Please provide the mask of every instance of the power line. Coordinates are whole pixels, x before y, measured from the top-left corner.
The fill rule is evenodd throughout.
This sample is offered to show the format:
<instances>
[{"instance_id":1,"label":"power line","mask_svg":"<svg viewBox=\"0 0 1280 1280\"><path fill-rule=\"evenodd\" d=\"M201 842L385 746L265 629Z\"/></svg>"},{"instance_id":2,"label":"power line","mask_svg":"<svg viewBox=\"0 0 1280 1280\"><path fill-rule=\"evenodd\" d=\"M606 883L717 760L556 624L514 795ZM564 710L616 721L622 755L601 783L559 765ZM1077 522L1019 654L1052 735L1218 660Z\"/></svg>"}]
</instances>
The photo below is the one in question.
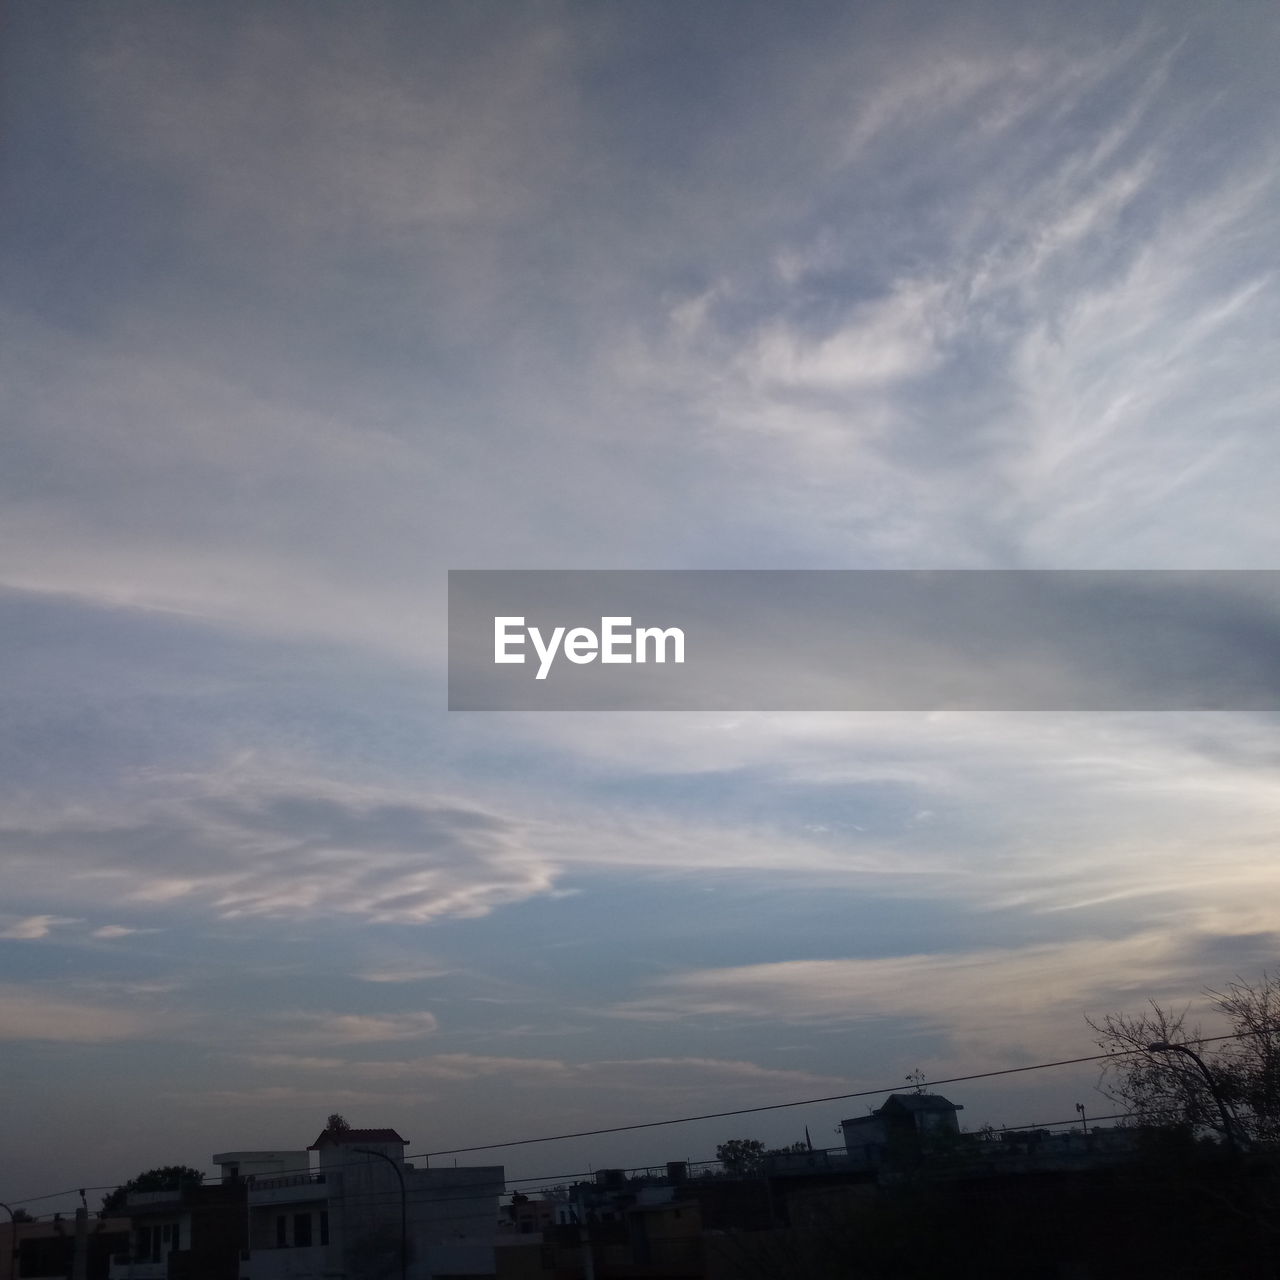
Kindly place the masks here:
<instances>
[{"instance_id":1,"label":"power line","mask_svg":"<svg viewBox=\"0 0 1280 1280\"><path fill-rule=\"evenodd\" d=\"M896 1085L773 1104L582 1131L414 1154L415 1158L425 1158L611 1134L764 1112L879 1095L899 1091L904 1086ZM1112 1053L1084 1057L922 1082L918 1088L982 1079L996 1076L1088 1062L1116 1056Z\"/></svg>"},{"instance_id":2,"label":"power line","mask_svg":"<svg viewBox=\"0 0 1280 1280\"><path fill-rule=\"evenodd\" d=\"M20 1200L13 1200L8 1202L16 1206L29 1204L70 1195L77 1196L82 1192L106 1190L107 1191L116 1190L116 1185L111 1185L76 1187L53 1193L30 1197Z\"/></svg>"},{"instance_id":3,"label":"power line","mask_svg":"<svg viewBox=\"0 0 1280 1280\"><path fill-rule=\"evenodd\" d=\"M451 1155L571 1139L604 1135L764 1112L879 1095L900 1091L902 1084L847 1093L766 1105L582 1131L419 1153L405 1157L429 1159L435 1156ZM1111 1051L1100 1054L920 1082L911 1086L920 1090L930 1087L1116 1058L1144 1052L1142 1047L1126 1050ZM1187 1040L1187 1044L1202 1044L1276 1031L1275 1027Z\"/></svg>"},{"instance_id":4,"label":"power line","mask_svg":"<svg viewBox=\"0 0 1280 1280\"><path fill-rule=\"evenodd\" d=\"M404 1160L422 1159L604 1135L745 1115L880 1095L903 1090L903 1083L846 1093L709 1113L579 1131L433 1151L405 1154ZM919 1089L1098 1061L1111 1060L1145 1052L1143 1046L1125 1050L1115 1050L1098 1054L919 1082L909 1087ZM1213 1036L1190 1039L1184 1043L1199 1045L1275 1033L1278 1028L1259 1028ZM77 1195L82 1191L116 1190L121 1184L70 1188L59 1192L9 1201L13 1205L24 1205L68 1195ZM281 1171L271 1174L272 1178L312 1172L309 1166L291 1171ZM215 1178L202 1185L220 1184L225 1179ZM358 1162L344 1162L344 1167Z\"/></svg>"},{"instance_id":5,"label":"power line","mask_svg":"<svg viewBox=\"0 0 1280 1280\"><path fill-rule=\"evenodd\" d=\"M555 1190L573 1182L586 1181L594 1176L593 1170L542 1175L528 1175L516 1178L505 1178L499 1196L514 1194L519 1184L537 1184L528 1188L536 1195ZM440 1189L432 1194L412 1196L414 1204L441 1204L475 1200L483 1195L486 1184L478 1182ZM1044 1121L1020 1125L1003 1126L992 1131L997 1134L1013 1133L1058 1127L1073 1127L1081 1123L1079 1117L1055 1121ZM399 1196L396 1192L365 1192L357 1197L359 1203L366 1206L399 1204ZM113 1188L100 1186L70 1189L13 1203L32 1203L65 1195ZM623 1172L633 1177L649 1174L661 1166L648 1164L626 1167ZM1094 1116L1090 1121L1095 1125L1103 1121L1129 1119L1135 1114L1130 1112ZM720 1165L718 1160L679 1161L691 1170ZM357 1162L348 1161L328 1169L353 1167ZM211 1179L209 1185L217 1185L225 1180ZM47 1220L42 1216L32 1219L33 1223ZM271 1178L289 1176L284 1174L271 1174ZM844 1148L829 1148L823 1150L840 1151ZM46 1216L51 1219L62 1215L52 1214ZM125 1217L124 1212L112 1216ZM980 1137L980 1133L966 1136Z\"/></svg>"}]
</instances>

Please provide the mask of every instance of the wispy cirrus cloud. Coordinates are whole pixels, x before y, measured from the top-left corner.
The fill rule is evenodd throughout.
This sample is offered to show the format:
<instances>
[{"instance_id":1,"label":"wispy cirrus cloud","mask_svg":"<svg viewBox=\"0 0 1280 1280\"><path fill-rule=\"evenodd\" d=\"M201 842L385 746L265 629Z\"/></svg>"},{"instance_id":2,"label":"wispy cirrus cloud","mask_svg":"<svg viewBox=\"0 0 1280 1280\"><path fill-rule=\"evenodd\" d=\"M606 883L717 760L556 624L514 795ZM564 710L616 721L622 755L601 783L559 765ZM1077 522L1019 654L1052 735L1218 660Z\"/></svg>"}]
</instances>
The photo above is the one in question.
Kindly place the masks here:
<instances>
[{"instance_id":1,"label":"wispy cirrus cloud","mask_svg":"<svg viewBox=\"0 0 1280 1280\"><path fill-rule=\"evenodd\" d=\"M419 968L383 969L359 973L357 976L363 981L380 984L406 984L430 981L447 976L454 971L446 967L424 966Z\"/></svg>"},{"instance_id":2,"label":"wispy cirrus cloud","mask_svg":"<svg viewBox=\"0 0 1280 1280\"><path fill-rule=\"evenodd\" d=\"M842 326L833 332L809 337L782 322L770 322L740 359L740 371L748 381L787 393L849 394L890 385L927 373L938 364L951 320L946 308L943 287L927 280L904 280L886 296L858 307Z\"/></svg>"},{"instance_id":3,"label":"wispy cirrus cloud","mask_svg":"<svg viewBox=\"0 0 1280 1280\"><path fill-rule=\"evenodd\" d=\"M734 1088L764 1085L819 1086L843 1083L841 1078L798 1070L771 1068L747 1061L701 1057L663 1057L600 1059L573 1061L557 1058L510 1057L461 1052L433 1054L410 1059L376 1060L273 1054L247 1055L243 1060L258 1070L327 1074L368 1084L417 1080L444 1083L461 1083L496 1077L519 1087L558 1087L612 1089L628 1085L654 1091L673 1088L683 1076L686 1088L703 1089L713 1080Z\"/></svg>"},{"instance_id":4,"label":"wispy cirrus cloud","mask_svg":"<svg viewBox=\"0 0 1280 1280\"><path fill-rule=\"evenodd\" d=\"M466 803L433 803L390 793L314 781L280 787L232 785L215 774L194 785L147 787L117 813L45 815L28 825L9 825L0 836L14 864L28 866L36 882L67 875L87 896L154 908L177 903L226 917L298 916L335 911L382 921L422 921L449 916L479 917L499 906L543 893L554 883L554 865L531 847L521 822ZM24 936L39 936L53 918L37 917Z\"/></svg>"},{"instance_id":5,"label":"wispy cirrus cloud","mask_svg":"<svg viewBox=\"0 0 1280 1280\"><path fill-rule=\"evenodd\" d=\"M362 1081L416 1079L465 1081L478 1077L499 1075L512 1078L533 1077L541 1080L571 1075L571 1067L562 1060L507 1057L466 1053L440 1053L409 1059L371 1060L272 1053L246 1056L244 1060L257 1069L332 1073Z\"/></svg>"},{"instance_id":6,"label":"wispy cirrus cloud","mask_svg":"<svg viewBox=\"0 0 1280 1280\"><path fill-rule=\"evenodd\" d=\"M439 1025L435 1015L426 1011L386 1013L314 1013L289 1011L278 1014L271 1024L271 1038L274 1043L320 1044L331 1046L418 1040L433 1034Z\"/></svg>"},{"instance_id":7,"label":"wispy cirrus cloud","mask_svg":"<svg viewBox=\"0 0 1280 1280\"><path fill-rule=\"evenodd\" d=\"M92 930L90 937L102 940L112 940L140 934L161 932L157 929L146 929L138 927L118 925L105 925Z\"/></svg>"},{"instance_id":8,"label":"wispy cirrus cloud","mask_svg":"<svg viewBox=\"0 0 1280 1280\"><path fill-rule=\"evenodd\" d=\"M107 1004L73 999L39 984L22 985L0 984L0 1039L11 1041L42 1041L87 1044L144 1038L159 1033L163 1025L161 1020L122 1003Z\"/></svg>"},{"instance_id":9,"label":"wispy cirrus cloud","mask_svg":"<svg viewBox=\"0 0 1280 1280\"><path fill-rule=\"evenodd\" d=\"M46 938L59 926L81 923L77 917L67 917L44 914L17 920L0 929L0 939L19 940L38 940Z\"/></svg>"},{"instance_id":10,"label":"wispy cirrus cloud","mask_svg":"<svg viewBox=\"0 0 1280 1280\"><path fill-rule=\"evenodd\" d=\"M1019 1054L1040 1055L1076 1051L1089 1034L1085 1018L1131 1007L1153 998L1169 1004L1203 1004L1205 961L1210 954L1248 956L1254 961L1273 955L1280 933L1222 935L1205 930L1147 930L1116 938L1077 938L1059 943L878 957L811 959L683 972L654 981L648 994L616 1006L616 1016L655 1022L687 1018L715 1024L762 1021L780 1025L866 1026L869 1034L890 1020L941 1035L953 1060L992 1062Z\"/></svg>"},{"instance_id":11,"label":"wispy cirrus cloud","mask_svg":"<svg viewBox=\"0 0 1280 1280\"><path fill-rule=\"evenodd\" d=\"M869 132L895 141L900 172L937 175L946 162L925 147L917 156L895 122L925 114L953 154L946 215L928 207L902 225L876 225L877 261L866 258L855 225L810 224L777 249L771 274L757 264L744 265L672 307L668 346L652 362L669 395L673 368L737 470L769 470L772 499L800 526L824 511L825 547L841 539L857 563L1159 565L1270 563L1253 509L1223 511L1215 526L1215 562L1190 543L1179 502L1214 508L1222 494L1250 487L1259 456L1258 426L1274 416L1274 390L1253 375L1257 350L1271 346L1276 304L1268 260L1249 249L1274 235L1275 169L1269 150L1198 156L1216 175L1204 188L1188 190L1184 173L1195 119L1185 99L1169 109L1170 80L1182 46L1151 31L1098 58L1087 74L1078 59L1062 58L1060 78L1044 65L939 76L937 93L898 87ZM1027 100L991 134L975 131L971 114L950 118L947 85L963 96L1002 79ZM1031 144L1051 118L1071 141L1047 158ZM885 192L865 196L872 209L903 195L885 160ZM1099 94L1116 109L1097 114ZM901 260L884 249L901 239ZM1208 443L1205 422L1220 424Z\"/></svg>"},{"instance_id":12,"label":"wispy cirrus cloud","mask_svg":"<svg viewBox=\"0 0 1280 1280\"><path fill-rule=\"evenodd\" d=\"M112 801L58 812L13 812L3 840L34 907L53 900L83 910L126 909L136 930L160 913L180 910L192 920L349 919L392 925L479 918L526 901L552 901L581 874L724 874L943 900L975 908L1092 915L1100 905L1130 900L1136 924L1220 909L1269 928L1257 885L1273 882L1275 728L1262 716L1246 722L1215 716L1016 717L953 714L943 716L638 717L627 735L604 734L590 718L562 717L545 726L510 722L511 750L539 752L548 780L524 787L477 775L434 799L405 786L361 786L255 760L203 774L136 779ZM356 975L389 988L445 979L454 966L428 960L371 964ZM592 762L571 791L556 784L551 759ZM23 937L54 927L33 912ZM1016 793L1017 807L997 802Z\"/></svg>"}]
</instances>

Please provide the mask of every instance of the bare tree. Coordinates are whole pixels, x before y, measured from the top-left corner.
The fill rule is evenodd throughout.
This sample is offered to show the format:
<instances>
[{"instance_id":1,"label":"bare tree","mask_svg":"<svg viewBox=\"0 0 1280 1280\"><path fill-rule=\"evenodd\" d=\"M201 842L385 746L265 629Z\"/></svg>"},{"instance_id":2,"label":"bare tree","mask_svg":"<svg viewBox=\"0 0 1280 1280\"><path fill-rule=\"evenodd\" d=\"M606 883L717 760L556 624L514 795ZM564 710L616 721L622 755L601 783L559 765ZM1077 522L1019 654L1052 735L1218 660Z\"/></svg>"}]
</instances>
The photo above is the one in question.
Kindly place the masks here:
<instances>
[{"instance_id":1,"label":"bare tree","mask_svg":"<svg viewBox=\"0 0 1280 1280\"><path fill-rule=\"evenodd\" d=\"M1280 978L1264 973L1259 982L1251 984L1238 979L1223 990L1207 992L1228 1017L1239 1038L1226 1043L1218 1058L1221 1092L1243 1123L1246 1135L1256 1142L1273 1143L1280 1139Z\"/></svg>"},{"instance_id":2,"label":"bare tree","mask_svg":"<svg viewBox=\"0 0 1280 1280\"><path fill-rule=\"evenodd\" d=\"M1199 1027L1186 1026L1187 1011L1176 1012L1150 1000L1148 1009L1138 1014L1109 1014L1099 1019L1087 1018L1101 1048L1112 1056L1103 1066L1099 1087L1105 1095L1124 1106L1137 1123L1160 1126L1185 1126L1194 1131L1215 1131L1229 1141L1274 1141L1280 1137L1280 978L1265 973L1255 984L1238 979L1221 991L1204 992L1228 1019L1235 1039L1204 1043Z\"/></svg>"}]
</instances>

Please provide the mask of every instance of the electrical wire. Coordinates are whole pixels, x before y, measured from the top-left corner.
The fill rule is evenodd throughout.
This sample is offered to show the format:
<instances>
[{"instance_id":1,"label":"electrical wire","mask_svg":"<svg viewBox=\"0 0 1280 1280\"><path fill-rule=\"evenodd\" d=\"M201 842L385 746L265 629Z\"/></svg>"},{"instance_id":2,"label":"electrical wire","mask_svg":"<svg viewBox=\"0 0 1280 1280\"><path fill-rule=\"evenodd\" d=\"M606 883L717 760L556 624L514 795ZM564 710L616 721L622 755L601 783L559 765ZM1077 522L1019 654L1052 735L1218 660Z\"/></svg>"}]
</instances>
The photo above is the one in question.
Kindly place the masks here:
<instances>
[{"instance_id":1,"label":"electrical wire","mask_svg":"<svg viewBox=\"0 0 1280 1280\"><path fill-rule=\"evenodd\" d=\"M404 1160L423 1159L627 1132L855 1099L902 1091L902 1083L845 1093L715 1112L498 1142L404 1155ZM911 1083L911 1088L921 1091L931 1087L967 1082L1071 1065L1122 1058L1147 1051L1142 1046L1098 1054ZM1184 1042L1189 1045L1200 1045L1276 1033L1277 1028L1259 1028L1213 1036L1190 1039ZM15 1207L70 1195L77 1195L82 1191L114 1190L122 1184L77 1188L7 1202ZM274 1172L271 1177L299 1176L313 1171L309 1167ZM226 1179L211 1179L201 1185L217 1185ZM364 1163L352 1161L333 1167L342 1168Z\"/></svg>"},{"instance_id":2,"label":"electrical wire","mask_svg":"<svg viewBox=\"0 0 1280 1280\"><path fill-rule=\"evenodd\" d=\"M697 1115L642 1122L612 1127L427 1152L421 1152L405 1158L427 1158L602 1135L737 1116L860 1098L901 1091L902 1084L846 1093ZM1067 1059L918 1082L910 1087L922 1091L926 1088L1127 1056L1145 1051L1139 1048ZM1220 1040L1235 1039L1261 1032L1244 1032L1190 1040L1187 1044L1202 1044Z\"/></svg>"}]
</instances>

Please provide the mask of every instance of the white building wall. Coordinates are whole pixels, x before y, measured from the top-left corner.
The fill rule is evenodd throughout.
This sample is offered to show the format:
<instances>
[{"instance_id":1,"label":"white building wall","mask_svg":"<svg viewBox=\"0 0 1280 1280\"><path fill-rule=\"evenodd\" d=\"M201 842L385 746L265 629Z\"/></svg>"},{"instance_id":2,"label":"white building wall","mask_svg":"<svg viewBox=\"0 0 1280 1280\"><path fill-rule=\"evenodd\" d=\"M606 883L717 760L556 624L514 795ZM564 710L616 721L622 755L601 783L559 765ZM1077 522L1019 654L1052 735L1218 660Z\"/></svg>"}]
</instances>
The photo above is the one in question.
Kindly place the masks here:
<instances>
[{"instance_id":1,"label":"white building wall","mask_svg":"<svg viewBox=\"0 0 1280 1280\"><path fill-rule=\"evenodd\" d=\"M341 1275L350 1280L399 1280L401 1185L388 1161L338 1144L322 1148L317 1171L308 1178L265 1179L249 1190L251 1256L241 1264L240 1275L248 1280L330 1280ZM395 1161L404 1178L406 1223L410 1258L407 1280L430 1280L435 1274L492 1275L499 1195L505 1190L503 1166L438 1169L419 1169L403 1163L400 1144L369 1144L369 1150L382 1152ZM301 1248L293 1244L294 1214L311 1212L313 1247ZM327 1213L329 1244L320 1248L318 1222L321 1211ZM286 1217L286 1247L277 1247L276 1218Z\"/></svg>"},{"instance_id":2,"label":"white building wall","mask_svg":"<svg viewBox=\"0 0 1280 1280\"><path fill-rule=\"evenodd\" d=\"M413 1238L432 1245L452 1245L478 1240L492 1241L495 1232L499 1198L505 1187L503 1166L480 1166L463 1168L409 1170L406 1174L409 1209L410 1233Z\"/></svg>"}]
</instances>

